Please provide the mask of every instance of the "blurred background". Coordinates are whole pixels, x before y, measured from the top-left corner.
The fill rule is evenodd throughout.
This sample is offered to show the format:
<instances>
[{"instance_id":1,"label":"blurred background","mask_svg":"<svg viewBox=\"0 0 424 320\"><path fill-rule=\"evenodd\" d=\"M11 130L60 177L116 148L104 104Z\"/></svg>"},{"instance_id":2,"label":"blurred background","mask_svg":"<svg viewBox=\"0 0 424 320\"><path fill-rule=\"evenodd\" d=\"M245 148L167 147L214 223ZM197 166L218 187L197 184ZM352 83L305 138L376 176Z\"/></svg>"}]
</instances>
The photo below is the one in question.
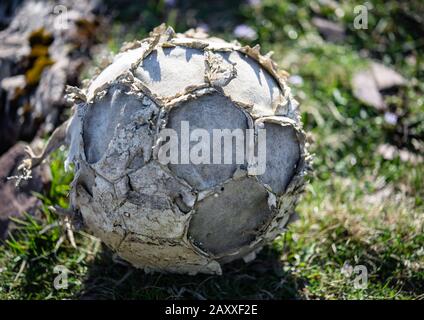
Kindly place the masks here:
<instances>
[{"instance_id":1,"label":"blurred background","mask_svg":"<svg viewBox=\"0 0 424 320\"><path fill-rule=\"evenodd\" d=\"M81 0L77 1L41 1L9 0L0 2L0 299L112 298L117 299L218 299L222 298L289 299L424 299L424 94L424 2L420 0L398 1L304 0L292 1L268 0L185 1L180 0L142 1ZM38 149L53 130L71 115L71 107L64 98L65 85L81 86L107 65L125 42L141 39L160 23L167 23L179 32L197 28L230 41L235 39L246 45L260 44L262 55L272 50L274 61L290 74L288 81L300 105L302 120L314 158L314 170L305 194L297 209L299 220L291 224L288 231L263 250L256 260L248 264L236 262L224 267L224 276L205 276L147 275L127 265L102 246L99 240L82 231L75 232L76 248L72 245L51 205L68 206L68 194L72 173L65 173L62 165L67 151L62 149L54 153L48 162L35 171L32 180L23 182L18 190L14 181L7 178L16 175L16 166L23 157L25 143ZM61 269L67 272L66 284L58 290L53 284Z\"/></svg>"}]
</instances>

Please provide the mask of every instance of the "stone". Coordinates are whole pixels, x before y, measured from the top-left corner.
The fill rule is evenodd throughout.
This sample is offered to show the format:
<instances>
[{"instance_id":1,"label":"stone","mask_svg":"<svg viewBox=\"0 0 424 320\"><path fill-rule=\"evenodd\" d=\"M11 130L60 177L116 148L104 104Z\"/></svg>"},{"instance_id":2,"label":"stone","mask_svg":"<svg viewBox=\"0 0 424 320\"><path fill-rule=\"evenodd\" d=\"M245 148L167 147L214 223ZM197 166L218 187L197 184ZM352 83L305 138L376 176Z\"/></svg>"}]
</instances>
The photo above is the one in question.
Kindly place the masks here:
<instances>
[{"instance_id":1,"label":"stone","mask_svg":"<svg viewBox=\"0 0 424 320\"><path fill-rule=\"evenodd\" d=\"M312 24L316 26L325 39L332 42L340 42L344 40L345 38L345 28L341 24L325 19L317 17L313 17L315 18L312 18Z\"/></svg>"},{"instance_id":2,"label":"stone","mask_svg":"<svg viewBox=\"0 0 424 320\"><path fill-rule=\"evenodd\" d=\"M25 157L25 143L18 143L0 157L0 239L5 239L10 229L13 229L13 224L10 220L10 217L23 218L24 213L34 214L35 210L39 206L41 201L31 193L34 192L40 193L48 187L51 179L48 166L43 165L35 169L32 173L32 179L22 182L17 189L15 179L7 179L17 174L17 168L20 163Z\"/></svg>"}]
</instances>

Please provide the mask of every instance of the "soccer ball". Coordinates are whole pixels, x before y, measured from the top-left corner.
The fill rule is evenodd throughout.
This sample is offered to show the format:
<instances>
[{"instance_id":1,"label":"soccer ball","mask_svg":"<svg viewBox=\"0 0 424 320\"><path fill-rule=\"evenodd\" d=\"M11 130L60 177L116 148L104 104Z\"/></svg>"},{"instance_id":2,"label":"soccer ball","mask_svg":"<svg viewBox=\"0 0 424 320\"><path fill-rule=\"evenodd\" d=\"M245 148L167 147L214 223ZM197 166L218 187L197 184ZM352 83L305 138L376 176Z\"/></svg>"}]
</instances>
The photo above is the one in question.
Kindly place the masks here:
<instances>
[{"instance_id":1,"label":"soccer ball","mask_svg":"<svg viewBox=\"0 0 424 320\"><path fill-rule=\"evenodd\" d=\"M70 149L67 161L74 163L75 177L72 184L71 203L74 209L80 212L85 225L120 257L146 272L155 271L195 274L200 273L222 274L221 265L239 258L249 261L267 243L283 232L290 218L303 187L309 160L295 100L285 82L286 74L277 70L269 55L262 56L258 47L242 46L236 42L230 43L193 30L177 35L171 28L162 25L151 32L148 38L125 45L113 62L82 90L73 89L70 95L76 110L68 128Z\"/></svg>"}]
</instances>

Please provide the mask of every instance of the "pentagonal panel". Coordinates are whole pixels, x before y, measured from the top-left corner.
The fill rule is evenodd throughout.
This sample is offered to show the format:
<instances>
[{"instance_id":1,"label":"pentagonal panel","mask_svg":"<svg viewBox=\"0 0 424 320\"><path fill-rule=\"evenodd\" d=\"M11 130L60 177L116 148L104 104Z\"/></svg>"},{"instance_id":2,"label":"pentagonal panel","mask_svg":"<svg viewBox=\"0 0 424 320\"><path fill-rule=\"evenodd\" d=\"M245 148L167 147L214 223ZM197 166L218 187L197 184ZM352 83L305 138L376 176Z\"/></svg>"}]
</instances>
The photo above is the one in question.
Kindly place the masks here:
<instances>
[{"instance_id":1,"label":"pentagonal panel","mask_svg":"<svg viewBox=\"0 0 424 320\"><path fill-rule=\"evenodd\" d=\"M204 60L203 51L185 47L175 47L173 48L158 48L144 59L136 70L135 75L155 94L164 97L168 97L173 96L184 91L186 87L204 84L205 61Z\"/></svg>"},{"instance_id":2,"label":"pentagonal panel","mask_svg":"<svg viewBox=\"0 0 424 320\"><path fill-rule=\"evenodd\" d=\"M224 86L222 88L226 95L230 96L233 100L241 102L245 104L253 106L252 113L258 116L268 116L273 115L273 104L275 104L280 94L280 89L278 84L274 78L253 59L236 51L230 52L220 53L226 60L235 65L237 76Z\"/></svg>"},{"instance_id":3,"label":"pentagonal panel","mask_svg":"<svg viewBox=\"0 0 424 320\"><path fill-rule=\"evenodd\" d=\"M268 194L264 187L258 183L255 178L245 177L238 180L231 180L214 193L199 202L196 206L196 210L189 227L189 235L196 245L205 250L215 255L219 255L233 251L249 244L255 240L261 229L271 216L271 211L268 206Z\"/></svg>"}]
</instances>

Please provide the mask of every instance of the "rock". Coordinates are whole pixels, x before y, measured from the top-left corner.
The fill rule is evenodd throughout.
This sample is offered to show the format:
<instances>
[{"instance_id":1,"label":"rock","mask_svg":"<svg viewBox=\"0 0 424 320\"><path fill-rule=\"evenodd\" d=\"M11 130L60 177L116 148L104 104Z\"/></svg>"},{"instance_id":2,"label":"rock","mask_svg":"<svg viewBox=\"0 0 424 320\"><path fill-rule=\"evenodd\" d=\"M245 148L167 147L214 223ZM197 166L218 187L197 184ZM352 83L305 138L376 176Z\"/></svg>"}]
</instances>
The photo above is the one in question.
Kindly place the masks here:
<instances>
[{"instance_id":1,"label":"rock","mask_svg":"<svg viewBox=\"0 0 424 320\"><path fill-rule=\"evenodd\" d=\"M38 134L46 133L60 123L60 116L65 108L64 91L65 86L78 84L79 73L84 64L89 61L89 50L96 38L95 30L98 24L96 16L92 13L95 8L97 0L69 1L43 1L27 0L25 1L13 1L8 5L0 4L0 17L6 14L10 22L6 28L0 32L0 155L20 140L30 141ZM10 12L15 12L13 18ZM67 20L61 19L66 15Z\"/></svg>"},{"instance_id":2,"label":"rock","mask_svg":"<svg viewBox=\"0 0 424 320\"><path fill-rule=\"evenodd\" d=\"M2 1L0 4L0 30L4 29L10 22L13 17L14 14L18 7L22 2L22 0L9 0L7 1Z\"/></svg>"},{"instance_id":3,"label":"rock","mask_svg":"<svg viewBox=\"0 0 424 320\"><path fill-rule=\"evenodd\" d=\"M383 144L378 147L377 151L384 159L388 160L392 160L396 158L397 157L399 157L401 161L405 162L409 162L413 164L417 164L422 163L424 162L424 158L422 155L416 154L404 148L400 149L395 146L388 144Z\"/></svg>"},{"instance_id":4,"label":"rock","mask_svg":"<svg viewBox=\"0 0 424 320\"><path fill-rule=\"evenodd\" d=\"M7 178L17 174L16 168L25 157L25 151L24 153L25 144L18 143L7 151L5 154L0 157L0 239L5 239L10 228L10 217L22 217L24 212L33 213L35 208L39 205L39 200L31 192L40 192L47 188L50 181L50 173L48 165L43 165L32 171L33 178L27 181L22 181L20 187L16 189L15 180Z\"/></svg>"},{"instance_id":5,"label":"rock","mask_svg":"<svg viewBox=\"0 0 424 320\"><path fill-rule=\"evenodd\" d=\"M377 86L380 91L383 90L389 89L389 88L402 86L406 84L406 80L398 73L382 64L378 63L371 63L371 71Z\"/></svg>"},{"instance_id":6,"label":"rock","mask_svg":"<svg viewBox=\"0 0 424 320\"><path fill-rule=\"evenodd\" d=\"M406 80L401 75L395 71L379 63L373 62L368 69L359 71L353 76L352 83L353 93L355 97L364 103L382 111L387 109L387 107L384 100L382 91L393 88L397 88L406 84Z\"/></svg>"},{"instance_id":7,"label":"rock","mask_svg":"<svg viewBox=\"0 0 424 320\"><path fill-rule=\"evenodd\" d=\"M312 24L316 27L320 33L325 39L326 40L332 42L340 42L344 40L345 38L345 28L341 24L333 22L329 20L323 19L318 17L314 17L312 20Z\"/></svg>"},{"instance_id":8,"label":"rock","mask_svg":"<svg viewBox=\"0 0 424 320\"><path fill-rule=\"evenodd\" d=\"M17 91L15 90L20 90L24 89L25 85L25 76L23 75L18 75L16 76L12 76L7 78L3 78L1 82L1 88L6 91L15 92Z\"/></svg>"},{"instance_id":9,"label":"rock","mask_svg":"<svg viewBox=\"0 0 424 320\"><path fill-rule=\"evenodd\" d=\"M376 83L370 70L364 70L366 71L361 71L357 73L353 76L352 83L353 92L354 96L362 102L366 104L374 107L379 110L385 110L385 104L382 96L379 91Z\"/></svg>"}]
</instances>

